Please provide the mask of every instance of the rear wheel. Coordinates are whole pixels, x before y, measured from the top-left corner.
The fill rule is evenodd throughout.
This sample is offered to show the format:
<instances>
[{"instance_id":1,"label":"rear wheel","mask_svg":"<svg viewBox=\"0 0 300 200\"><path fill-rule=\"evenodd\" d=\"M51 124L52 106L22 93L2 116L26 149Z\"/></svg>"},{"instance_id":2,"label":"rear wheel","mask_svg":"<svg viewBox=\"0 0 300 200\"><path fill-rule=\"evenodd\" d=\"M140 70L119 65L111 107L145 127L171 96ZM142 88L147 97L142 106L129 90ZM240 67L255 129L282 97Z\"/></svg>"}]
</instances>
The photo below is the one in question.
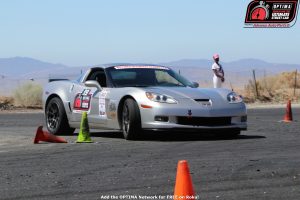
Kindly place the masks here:
<instances>
[{"instance_id":1,"label":"rear wheel","mask_svg":"<svg viewBox=\"0 0 300 200\"><path fill-rule=\"evenodd\" d=\"M123 134L125 139L129 140L133 140L137 138L138 134L141 133L142 129L141 128L141 119L139 109L137 103L132 99L126 99L123 106L122 115L122 128Z\"/></svg>"},{"instance_id":2,"label":"rear wheel","mask_svg":"<svg viewBox=\"0 0 300 200\"><path fill-rule=\"evenodd\" d=\"M75 129L70 127L68 121L65 110L63 104L63 102L57 97L53 98L52 98L46 106L45 113L45 115L46 125L49 132L56 135L62 134L63 135L69 135L74 133Z\"/></svg>"}]
</instances>

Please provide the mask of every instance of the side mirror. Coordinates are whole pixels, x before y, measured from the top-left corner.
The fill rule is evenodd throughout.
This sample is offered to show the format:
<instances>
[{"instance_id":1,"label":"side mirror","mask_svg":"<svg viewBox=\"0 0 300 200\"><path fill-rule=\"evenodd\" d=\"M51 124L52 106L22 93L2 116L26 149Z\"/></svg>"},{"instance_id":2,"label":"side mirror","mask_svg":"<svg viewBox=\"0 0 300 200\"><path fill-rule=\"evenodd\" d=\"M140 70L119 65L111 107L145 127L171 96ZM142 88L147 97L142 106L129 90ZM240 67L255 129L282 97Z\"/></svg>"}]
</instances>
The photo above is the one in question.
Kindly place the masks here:
<instances>
[{"instance_id":1,"label":"side mirror","mask_svg":"<svg viewBox=\"0 0 300 200\"><path fill-rule=\"evenodd\" d=\"M195 82L193 82L192 85L194 88L198 88L199 87L199 83Z\"/></svg>"},{"instance_id":2,"label":"side mirror","mask_svg":"<svg viewBox=\"0 0 300 200\"><path fill-rule=\"evenodd\" d=\"M100 90L101 92L102 88L98 82L94 80L89 80L85 82L85 84L84 82L85 86L90 87L95 87L99 90Z\"/></svg>"}]
</instances>

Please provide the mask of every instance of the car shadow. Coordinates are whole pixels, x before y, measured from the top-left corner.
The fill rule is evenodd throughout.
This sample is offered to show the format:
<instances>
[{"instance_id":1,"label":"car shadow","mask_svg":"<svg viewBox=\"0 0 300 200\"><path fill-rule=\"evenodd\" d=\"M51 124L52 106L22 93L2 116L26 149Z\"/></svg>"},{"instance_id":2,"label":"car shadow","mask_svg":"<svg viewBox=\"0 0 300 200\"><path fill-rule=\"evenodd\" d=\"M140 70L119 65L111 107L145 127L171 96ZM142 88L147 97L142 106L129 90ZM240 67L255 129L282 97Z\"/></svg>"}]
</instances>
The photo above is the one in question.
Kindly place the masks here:
<instances>
[{"instance_id":1,"label":"car shadow","mask_svg":"<svg viewBox=\"0 0 300 200\"><path fill-rule=\"evenodd\" d=\"M138 141L153 141L170 142L175 141L173 142L180 141L207 141L228 140L237 140L258 139L262 139L266 138L265 136L255 135L248 135L241 133L241 135L235 136L222 135L218 134L210 133L204 132L206 133L174 132L144 132L135 140ZM123 139L123 135L122 132L110 131L106 131L102 132L92 132L90 133L92 137L112 138L119 139Z\"/></svg>"},{"instance_id":2,"label":"car shadow","mask_svg":"<svg viewBox=\"0 0 300 200\"><path fill-rule=\"evenodd\" d=\"M101 132L92 132L90 133L91 137L95 137L110 138L123 139L123 136L122 132L116 131L105 131Z\"/></svg>"},{"instance_id":3,"label":"car shadow","mask_svg":"<svg viewBox=\"0 0 300 200\"><path fill-rule=\"evenodd\" d=\"M229 136L211 133L187 133L179 132L177 133L171 132L164 133L166 132L162 133L145 133L139 138L136 140L147 141L155 141L170 142L175 141L173 142L188 141L207 141L228 140L236 140L255 139L261 139L265 138L264 136L254 135L247 135Z\"/></svg>"}]
</instances>

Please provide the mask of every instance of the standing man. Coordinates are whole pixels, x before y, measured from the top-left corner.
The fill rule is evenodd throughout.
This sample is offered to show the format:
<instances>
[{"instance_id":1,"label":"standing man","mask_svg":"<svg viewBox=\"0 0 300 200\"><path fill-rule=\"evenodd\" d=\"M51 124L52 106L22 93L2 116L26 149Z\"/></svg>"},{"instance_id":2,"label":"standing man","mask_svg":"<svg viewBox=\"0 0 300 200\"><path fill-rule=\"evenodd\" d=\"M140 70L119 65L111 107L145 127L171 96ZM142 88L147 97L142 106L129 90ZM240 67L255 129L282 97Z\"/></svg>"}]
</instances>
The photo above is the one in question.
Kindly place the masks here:
<instances>
[{"instance_id":1,"label":"standing man","mask_svg":"<svg viewBox=\"0 0 300 200\"><path fill-rule=\"evenodd\" d=\"M224 75L224 71L220 63L219 62L219 56L218 54L214 54L213 56L214 62L212 66L212 71L213 69L214 75L213 80L214 88L221 88L222 83L225 81Z\"/></svg>"}]
</instances>

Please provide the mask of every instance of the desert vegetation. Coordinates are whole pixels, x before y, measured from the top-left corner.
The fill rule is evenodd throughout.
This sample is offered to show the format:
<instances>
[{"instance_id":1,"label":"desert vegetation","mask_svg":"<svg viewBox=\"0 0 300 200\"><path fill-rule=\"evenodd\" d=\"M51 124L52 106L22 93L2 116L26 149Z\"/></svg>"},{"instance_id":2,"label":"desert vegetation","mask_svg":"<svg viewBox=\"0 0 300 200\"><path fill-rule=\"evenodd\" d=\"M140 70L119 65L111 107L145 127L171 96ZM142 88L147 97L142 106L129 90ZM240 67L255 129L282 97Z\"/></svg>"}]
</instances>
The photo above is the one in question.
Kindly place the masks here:
<instances>
[{"instance_id":1,"label":"desert vegetation","mask_svg":"<svg viewBox=\"0 0 300 200\"><path fill-rule=\"evenodd\" d=\"M297 101L300 94L299 88L300 84L299 83L300 75L294 71L295 72L284 72L273 76L269 76L261 78L256 81L256 87L253 80L250 80L241 93L243 94L245 101L249 103L258 102L267 102L278 103L285 102L289 99Z\"/></svg>"},{"instance_id":2,"label":"desert vegetation","mask_svg":"<svg viewBox=\"0 0 300 200\"><path fill-rule=\"evenodd\" d=\"M14 92L13 96L14 100L14 104L15 106L28 107L34 107L41 106L42 104L42 87L38 84L33 82L29 82L17 88Z\"/></svg>"},{"instance_id":3,"label":"desert vegetation","mask_svg":"<svg viewBox=\"0 0 300 200\"><path fill-rule=\"evenodd\" d=\"M0 110L8 110L16 108L41 108L42 102L42 86L36 83L32 82L28 82L24 84L15 89L12 96L10 97L3 97L5 96L0 97Z\"/></svg>"},{"instance_id":4,"label":"desert vegetation","mask_svg":"<svg viewBox=\"0 0 300 200\"><path fill-rule=\"evenodd\" d=\"M13 108L13 98L11 97L0 96L0 110L8 110Z\"/></svg>"}]
</instances>

